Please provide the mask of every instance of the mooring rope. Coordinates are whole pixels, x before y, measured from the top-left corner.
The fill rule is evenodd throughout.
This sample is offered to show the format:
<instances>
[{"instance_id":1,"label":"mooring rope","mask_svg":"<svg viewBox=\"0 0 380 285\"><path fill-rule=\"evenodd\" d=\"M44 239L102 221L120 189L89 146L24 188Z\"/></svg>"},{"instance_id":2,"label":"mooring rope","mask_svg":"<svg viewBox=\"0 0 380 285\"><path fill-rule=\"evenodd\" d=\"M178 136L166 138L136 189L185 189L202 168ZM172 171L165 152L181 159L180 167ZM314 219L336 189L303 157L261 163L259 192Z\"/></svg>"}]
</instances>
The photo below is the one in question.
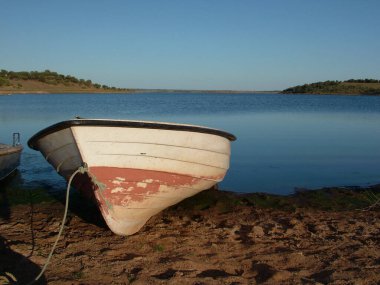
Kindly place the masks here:
<instances>
[{"instance_id":1,"label":"mooring rope","mask_svg":"<svg viewBox=\"0 0 380 285\"><path fill-rule=\"evenodd\" d=\"M71 175L67 186L66 195L65 208L64 213L59 231L56 239L43 267L41 271L34 280L26 285L30 285L34 283L39 280L47 268L48 265L52 257L58 242L62 234L66 220L68 211L69 199L69 195L71 187L72 181L77 174L79 173L83 174L87 172L88 174L88 170L87 165L85 165L80 167Z\"/></svg>"},{"instance_id":2,"label":"mooring rope","mask_svg":"<svg viewBox=\"0 0 380 285\"><path fill-rule=\"evenodd\" d=\"M372 209L377 208L375 207L380 206L380 196L377 196L379 195L374 193L370 190L367 190L366 192L368 197L368 201L369 199L371 203L372 201L372 204L363 209L360 210L364 211L370 211Z\"/></svg>"}]
</instances>

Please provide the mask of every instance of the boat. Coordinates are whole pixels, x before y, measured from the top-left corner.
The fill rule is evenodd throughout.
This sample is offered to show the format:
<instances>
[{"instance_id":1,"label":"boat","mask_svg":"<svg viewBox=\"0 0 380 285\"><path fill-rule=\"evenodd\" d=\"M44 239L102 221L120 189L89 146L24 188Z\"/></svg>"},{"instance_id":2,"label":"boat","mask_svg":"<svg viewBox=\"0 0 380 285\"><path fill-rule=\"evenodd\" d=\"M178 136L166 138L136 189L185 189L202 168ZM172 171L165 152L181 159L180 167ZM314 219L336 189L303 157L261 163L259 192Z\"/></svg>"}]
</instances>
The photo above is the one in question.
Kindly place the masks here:
<instances>
[{"instance_id":1,"label":"boat","mask_svg":"<svg viewBox=\"0 0 380 285\"><path fill-rule=\"evenodd\" d=\"M105 119L80 119L76 119L60 122L41 130L29 139L28 144L30 148L40 151L48 162L54 167L59 174L69 181L74 172L82 166L86 166L86 171L75 176L72 180L73 186L88 198L95 201L107 225L117 235L130 235L138 232L151 217L164 209L213 186L224 178L229 167L230 157L230 142L236 139L234 135L220 130L192 125L146 121L115 120Z\"/></svg>"},{"instance_id":2,"label":"boat","mask_svg":"<svg viewBox=\"0 0 380 285\"><path fill-rule=\"evenodd\" d=\"M4 144L0 143L0 181L6 178L7 177L16 170L20 163L20 159L22 150L23 148L20 143L20 134L18 133L14 133L13 136L13 143L12 145Z\"/></svg>"}]
</instances>

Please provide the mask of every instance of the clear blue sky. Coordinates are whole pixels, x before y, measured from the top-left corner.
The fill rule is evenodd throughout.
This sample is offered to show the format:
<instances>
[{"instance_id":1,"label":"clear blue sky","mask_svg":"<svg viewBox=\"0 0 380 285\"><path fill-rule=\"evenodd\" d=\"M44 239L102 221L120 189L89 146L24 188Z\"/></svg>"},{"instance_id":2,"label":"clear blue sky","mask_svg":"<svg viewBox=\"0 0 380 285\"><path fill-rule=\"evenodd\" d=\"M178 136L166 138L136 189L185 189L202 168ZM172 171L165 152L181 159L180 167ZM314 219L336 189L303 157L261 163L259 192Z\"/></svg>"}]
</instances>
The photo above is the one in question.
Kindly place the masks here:
<instances>
[{"instance_id":1,"label":"clear blue sky","mask_svg":"<svg viewBox=\"0 0 380 285\"><path fill-rule=\"evenodd\" d=\"M116 87L139 88L229 89L244 90L274 90L305 83L328 80L343 80L353 78L380 78L380 0L187 0L135 0L67 0L63 1L45 0L33 1L27 0L1 1L0 18L0 68L15 71L48 69Z\"/></svg>"}]
</instances>

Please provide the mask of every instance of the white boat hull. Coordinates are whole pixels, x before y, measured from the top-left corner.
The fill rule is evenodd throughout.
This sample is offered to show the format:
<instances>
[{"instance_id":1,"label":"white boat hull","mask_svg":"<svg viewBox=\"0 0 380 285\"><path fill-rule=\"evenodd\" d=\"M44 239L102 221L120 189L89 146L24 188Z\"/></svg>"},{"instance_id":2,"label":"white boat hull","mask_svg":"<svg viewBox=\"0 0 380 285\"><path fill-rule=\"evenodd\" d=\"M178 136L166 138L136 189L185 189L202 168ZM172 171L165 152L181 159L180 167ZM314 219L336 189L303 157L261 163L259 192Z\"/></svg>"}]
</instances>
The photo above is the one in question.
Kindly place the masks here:
<instances>
[{"instance_id":1,"label":"white boat hull","mask_svg":"<svg viewBox=\"0 0 380 285\"><path fill-rule=\"evenodd\" d=\"M80 179L75 179L76 188L95 199L108 226L115 234L128 235L136 233L146 222L151 216L172 205L203 190L208 189L223 179L229 167L230 153L230 138L222 136L217 131L213 133L206 133L209 129L201 128L202 132L192 131L192 126L178 125L159 123L162 128L155 128L154 123L149 122L147 126L141 127L129 126L130 121L116 121L118 124L112 124L96 125L97 120L90 120L90 124L73 124L31 139L33 143L32 147L41 151L45 157L67 181L74 171L86 163L91 178L83 174Z\"/></svg>"}]
</instances>

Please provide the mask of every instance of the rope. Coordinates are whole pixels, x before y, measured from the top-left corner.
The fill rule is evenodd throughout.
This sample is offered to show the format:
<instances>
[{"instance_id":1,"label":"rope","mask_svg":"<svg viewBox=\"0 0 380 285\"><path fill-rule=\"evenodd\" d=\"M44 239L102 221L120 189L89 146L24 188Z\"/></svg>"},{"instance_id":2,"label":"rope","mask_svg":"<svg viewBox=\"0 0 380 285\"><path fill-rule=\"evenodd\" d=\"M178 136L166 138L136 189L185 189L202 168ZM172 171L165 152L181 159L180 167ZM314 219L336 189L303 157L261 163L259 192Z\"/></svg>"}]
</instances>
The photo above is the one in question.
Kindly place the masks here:
<instances>
[{"instance_id":1,"label":"rope","mask_svg":"<svg viewBox=\"0 0 380 285\"><path fill-rule=\"evenodd\" d=\"M58 242L60 238L63 231L67 216L69 201L69 195L72 181L75 176L79 173L83 174L88 171L88 169L86 165L79 167L70 177L67 187L66 194L65 208L64 213L59 231L57 237L55 241L48 257L47 258L44 266L39 274L34 280L26 285L30 285L34 283L39 280L47 268L48 265L52 257Z\"/></svg>"},{"instance_id":2,"label":"rope","mask_svg":"<svg viewBox=\"0 0 380 285\"><path fill-rule=\"evenodd\" d=\"M371 202L373 203L367 207L361 210L364 211L368 211L372 209L378 207L376 206L380 206L380 196L379 196L371 191L372 190L368 190L367 192L367 196L369 196L368 200ZM375 201L373 202L372 202L372 198Z\"/></svg>"}]
</instances>

